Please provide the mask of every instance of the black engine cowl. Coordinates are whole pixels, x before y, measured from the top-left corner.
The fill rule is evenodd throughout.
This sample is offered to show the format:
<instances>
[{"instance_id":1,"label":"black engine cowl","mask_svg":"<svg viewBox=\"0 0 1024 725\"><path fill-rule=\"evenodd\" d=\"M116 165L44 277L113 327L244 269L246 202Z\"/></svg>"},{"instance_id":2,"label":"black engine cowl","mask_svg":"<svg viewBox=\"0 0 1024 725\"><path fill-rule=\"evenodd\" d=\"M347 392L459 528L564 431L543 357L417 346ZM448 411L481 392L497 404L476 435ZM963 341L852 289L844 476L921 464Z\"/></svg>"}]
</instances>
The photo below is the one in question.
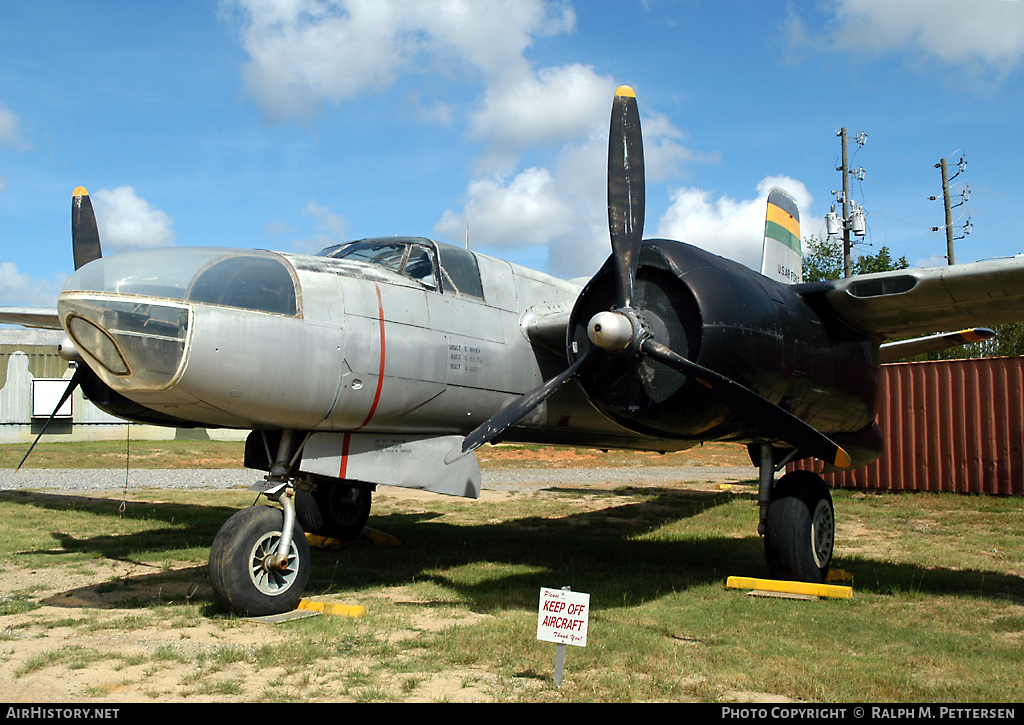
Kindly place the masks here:
<instances>
[{"instance_id":1,"label":"black engine cowl","mask_svg":"<svg viewBox=\"0 0 1024 725\"><path fill-rule=\"evenodd\" d=\"M816 312L790 286L779 284L736 263L687 244L659 239L643 241L634 282L633 304L654 338L680 355L732 379L826 433L852 433L870 427L877 411L877 343ZM684 439L772 440L772 433L719 403L701 383L649 357L617 354L594 348L597 360L583 368L576 378L587 396L601 412L625 427L640 433ZM583 290L570 317L568 331L569 359L575 361L593 346L587 334L587 325L595 313L615 308L615 271L611 258Z\"/></svg>"}]
</instances>

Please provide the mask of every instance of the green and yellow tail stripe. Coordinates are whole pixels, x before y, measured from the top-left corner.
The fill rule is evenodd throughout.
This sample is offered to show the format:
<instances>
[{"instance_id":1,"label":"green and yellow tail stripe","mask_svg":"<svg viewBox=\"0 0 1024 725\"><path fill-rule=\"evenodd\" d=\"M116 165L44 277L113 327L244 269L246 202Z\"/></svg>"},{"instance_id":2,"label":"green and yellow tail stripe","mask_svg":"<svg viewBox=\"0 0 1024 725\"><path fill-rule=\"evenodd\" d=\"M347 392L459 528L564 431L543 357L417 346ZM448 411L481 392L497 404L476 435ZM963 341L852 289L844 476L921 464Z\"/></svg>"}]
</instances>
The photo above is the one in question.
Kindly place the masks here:
<instances>
[{"instance_id":1,"label":"green and yellow tail stripe","mask_svg":"<svg viewBox=\"0 0 1024 725\"><path fill-rule=\"evenodd\" d=\"M768 198L765 231L765 237L773 239L783 244L799 254L802 252L801 246L799 212L792 200L784 194L773 191Z\"/></svg>"}]
</instances>

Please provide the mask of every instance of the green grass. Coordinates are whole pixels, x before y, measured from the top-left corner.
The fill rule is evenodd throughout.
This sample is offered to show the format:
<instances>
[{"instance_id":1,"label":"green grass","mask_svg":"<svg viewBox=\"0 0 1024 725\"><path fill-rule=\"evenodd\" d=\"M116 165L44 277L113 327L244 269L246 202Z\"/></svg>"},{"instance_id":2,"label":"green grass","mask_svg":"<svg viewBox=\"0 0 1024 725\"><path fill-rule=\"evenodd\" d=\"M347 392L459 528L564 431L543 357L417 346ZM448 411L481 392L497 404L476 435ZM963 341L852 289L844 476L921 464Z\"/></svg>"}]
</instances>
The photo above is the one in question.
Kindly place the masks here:
<instances>
[{"instance_id":1,"label":"green grass","mask_svg":"<svg viewBox=\"0 0 1024 725\"><path fill-rule=\"evenodd\" d=\"M132 468L242 468L244 441L227 441L167 440L163 441L109 441L38 443L22 467L39 469L60 468L89 469L124 468L128 459ZM29 449L29 444L2 444L0 448L0 468L16 468Z\"/></svg>"},{"instance_id":2,"label":"green grass","mask_svg":"<svg viewBox=\"0 0 1024 725\"><path fill-rule=\"evenodd\" d=\"M123 441L39 443L24 464L25 468L48 469L124 469L129 462L132 468L151 469L201 468L224 469L242 469L245 442L205 440L130 441L130 445ZM684 451L662 454L639 451L600 450L557 446L531 445L514 445L486 446L477 453L481 469L528 467L587 467L652 466L751 465L745 447L737 444L711 443ZM0 469L17 467L30 447L26 444L0 444Z\"/></svg>"},{"instance_id":3,"label":"green grass","mask_svg":"<svg viewBox=\"0 0 1024 725\"><path fill-rule=\"evenodd\" d=\"M109 667L124 688L146 697L198 695L219 700L350 700L361 701L489 699L503 701L715 701L767 696L825 702L1019 702L1024 696L1024 500L1018 497L870 494L834 491L839 535L836 566L853 574L854 599L809 601L752 598L723 586L727 575L767 576L757 525L756 495L752 484L724 494L662 489L556 489L479 500L407 497L383 488L378 491L369 526L399 537L400 548L355 547L315 552L307 596L366 605L363 619L319 617L268 629L236 618L224 618L205 582L188 601L184 593L200 579L212 537L231 512L253 501L248 491L135 491L143 499L118 516L118 500L10 492L0 494L0 554L14 572L114 568L118 573L76 593L86 601L62 617L37 612L42 594L22 588L0 598L0 629L12 633L2 644L8 650L57 626L76 629L84 641L23 661L16 678L51 668ZM562 687L552 684L555 647L535 639L538 592L540 587L568 587L592 595L588 647L569 647ZM89 638L156 631L173 631L173 641L141 655L107 652ZM180 671L171 685L157 684L157 672ZM281 684L269 689L264 680L271 671Z\"/></svg>"}]
</instances>

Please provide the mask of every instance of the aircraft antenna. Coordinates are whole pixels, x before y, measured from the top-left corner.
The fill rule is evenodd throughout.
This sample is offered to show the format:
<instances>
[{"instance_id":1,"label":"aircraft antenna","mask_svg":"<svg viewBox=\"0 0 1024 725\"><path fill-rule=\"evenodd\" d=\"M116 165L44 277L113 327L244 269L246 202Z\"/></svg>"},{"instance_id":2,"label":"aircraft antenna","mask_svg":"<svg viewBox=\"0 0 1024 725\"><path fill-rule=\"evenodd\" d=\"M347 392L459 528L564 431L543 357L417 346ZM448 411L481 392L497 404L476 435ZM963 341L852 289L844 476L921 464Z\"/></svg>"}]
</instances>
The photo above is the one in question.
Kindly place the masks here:
<instances>
[{"instance_id":1,"label":"aircraft antenna","mask_svg":"<svg viewBox=\"0 0 1024 725\"><path fill-rule=\"evenodd\" d=\"M468 250L469 248L469 225L468 218L466 222L465 245L465 249Z\"/></svg>"}]
</instances>

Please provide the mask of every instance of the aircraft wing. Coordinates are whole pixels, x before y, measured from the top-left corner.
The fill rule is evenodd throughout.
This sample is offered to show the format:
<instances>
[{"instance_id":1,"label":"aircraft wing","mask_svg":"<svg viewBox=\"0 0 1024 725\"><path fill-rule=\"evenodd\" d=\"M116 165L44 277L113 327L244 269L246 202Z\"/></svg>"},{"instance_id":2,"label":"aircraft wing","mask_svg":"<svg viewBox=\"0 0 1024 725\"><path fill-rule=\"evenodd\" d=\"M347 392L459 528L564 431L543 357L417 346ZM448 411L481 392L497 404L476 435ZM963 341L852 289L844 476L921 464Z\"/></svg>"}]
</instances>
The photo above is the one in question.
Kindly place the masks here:
<instances>
[{"instance_id":1,"label":"aircraft wing","mask_svg":"<svg viewBox=\"0 0 1024 725\"><path fill-rule=\"evenodd\" d=\"M849 278L793 286L813 306L827 305L845 322L858 331L884 339L1024 320L1024 254L1011 258L932 268L908 269L856 276Z\"/></svg>"},{"instance_id":2,"label":"aircraft wing","mask_svg":"<svg viewBox=\"0 0 1024 725\"><path fill-rule=\"evenodd\" d=\"M880 363L886 363L893 362L913 356L947 349L962 346L989 339L997 334L988 328L971 328L954 332L937 334L924 337L884 343L880 345Z\"/></svg>"},{"instance_id":3,"label":"aircraft wing","mask_svg":"<svg viewBox=\"0 0 1024 725\"><path fill-rule=\"evenodd\" d=\"M0 307L0 324L14 324L28 327L61 330L61 326L56 308L5 307Z\"/></svg>"}]
</instances>

